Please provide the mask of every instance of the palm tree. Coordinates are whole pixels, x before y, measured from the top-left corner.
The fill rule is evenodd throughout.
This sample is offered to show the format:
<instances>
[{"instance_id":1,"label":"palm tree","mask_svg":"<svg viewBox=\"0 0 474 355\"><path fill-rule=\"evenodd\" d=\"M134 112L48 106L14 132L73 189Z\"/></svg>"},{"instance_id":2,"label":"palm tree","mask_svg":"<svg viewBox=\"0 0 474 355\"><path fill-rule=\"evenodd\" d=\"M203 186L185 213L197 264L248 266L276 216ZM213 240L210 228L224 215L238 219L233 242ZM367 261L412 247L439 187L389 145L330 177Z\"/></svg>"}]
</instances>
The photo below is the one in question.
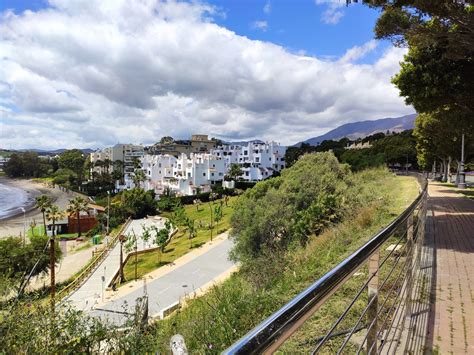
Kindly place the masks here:
<instances>
[{"instance_id":1,"label":"palm tree","mask_svg":"<svg viewBox=\"0 0 474 355\"><path fill-rule=\"evenodd\" d=\"M45 212L51 207L52 203L52 201L50 197L46 195L42 195L40 196L35 198L36 202L36 208L40 209L42 213L43 217L44 231L44 236L46 233L46 219Z\"/></svg>"},{"instance_id":2,"label":"palm tree","mask_svg":"<svg viewBox=\"0 0 474 355\"><path fill-rule=\"evenodd\" d=\"M108 158L104 159L103 163L107 174L109 173L109 169L113 162L109 159Z\"/></svg>"},{"instance_id":3,"label":"palm tree","mask_svg":"<svg viewBox=\"0 0 474 355\"><path fill-rule=\"evenodd\" d=\"M102 173L103 171L104 162L101 160L99 159L94 162L94 167L98 167L99 169L99 173Z\"/></svg>"},{"instance_id":4,"label":"palm tree","mask_svg":"<svg viewBox=\"0 0 474 355\"><path fill-rule=\"evenodd\" d=\"M139 169L135 169L135 171L133 175L132 176L132 180L135 186L136 187L140 188L141 187L141 183L146 181L147 179L147 178L143 170Z\"/></svg>"},{"instance_id":5,"label":"palm tree","mask_svg":"<svg viewBox=\"0 0 474 355\"><path fill-rule=\"evenodd\" d=\"M83 197L79 196L77 196L69 201L69 205L67 211L70 214L75 214L77 219L77 229L78 237L82 236L81 235L80 220L80 212L89 210L88 209L88 203Z\"/></svg>"},{"instance_id":6,"label":"palm tree","mask_svg":"<svg viewBox=\"0 0 474 355\"><path fill-rule=\"evenodd\" d=\"M113 163L113 169L116 177L118 177L117 181L118 180L120 180L120 184L123 184L124 174L124 162L121 160L115 160Z\"/></svg>"},{"instance_id":7,"label":"palm tree","mask_svg":"<svg viewBox=\"0 0 474 355\"><path fill-rule=\"evenodd\" d=\"M50 221L52 221L52 227L53 225L52 232L53 239L56 234L55 231L56 222L62 218L63 218L64 214L64 212L60 211L59 207L57 205L51 204L46 211L46 218Z\"/></svg>"}]
</instances>

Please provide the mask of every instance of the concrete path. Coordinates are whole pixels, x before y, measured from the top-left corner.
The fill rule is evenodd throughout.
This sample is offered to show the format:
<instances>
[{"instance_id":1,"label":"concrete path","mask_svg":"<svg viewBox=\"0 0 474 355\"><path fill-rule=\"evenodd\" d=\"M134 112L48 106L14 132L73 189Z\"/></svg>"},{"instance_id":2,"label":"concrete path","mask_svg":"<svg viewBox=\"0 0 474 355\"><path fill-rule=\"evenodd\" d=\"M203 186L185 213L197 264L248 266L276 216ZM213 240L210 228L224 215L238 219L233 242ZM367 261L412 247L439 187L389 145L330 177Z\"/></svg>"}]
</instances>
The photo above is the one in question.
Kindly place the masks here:
<instances>
[{"instance_id":1,"label":"concrete path","mask_svg":"<svg viewBox=\"0 0 474 355\"><path fill-rule=\"evenodd\" d=\"M176 265L177 267L155 279L147 282L146 288L149 299L149 315L153 317L157 316L162 310L180 301L182 297L186 296L197 291L198 289L208 285L233 268L234 264L228 260L228 253L232 246L232 242L226 238L219 241L215 241L211 246L207 245L207 249L202 253L197 252L195 257L188 258L184 264ZM143 281L138 281L142 284L133 291L104 304L98 306L93 310L89 312L90 315L106 319L110 322L117 325L122 325L129 315L133 314L137 298L142 297L144 293ZM127 285L123 287L134 287Z\"/></svg>"},{"instance_id":2,"label":"concrete path","mask_svg":"<svg viewBox=\"0 0 474 355\"><path fill-rule=\"evenodd\" d=\"M429 211L432 215L428 218L427 241L432 243L434 265L431 289L431 306L428 313L428 334L425 344L424 351L435 352L442 354L474 354L474 202L458 194L454 190L440 183L429 183Z\"/></svg>"},{"instance_id":3,"label":"concrete path","mask_svg":"<svg viewBox=\"0 0 474 355\"><path fill-rule=\"evenodd\" d=\"M91 275L83 285L65 299L65 301L69 302L78 309L87 311L91 310L94 305L101 301L103 293L107 284L111 281L116 272L118 271L120 259L120 243L117 243L114 248L110 251L108 255ZM153 248L151 241L146 245L140 237L143 231L143 226L149 227L152 225L156 225L162 229L164 225L164 219L152 217L147 219L133 220L124 232L126 236L134 234L138 237L138 251L144 250L148 248ZM125 258L125 250L124 252L124 260Z\"/></svg>"}]
</instances>

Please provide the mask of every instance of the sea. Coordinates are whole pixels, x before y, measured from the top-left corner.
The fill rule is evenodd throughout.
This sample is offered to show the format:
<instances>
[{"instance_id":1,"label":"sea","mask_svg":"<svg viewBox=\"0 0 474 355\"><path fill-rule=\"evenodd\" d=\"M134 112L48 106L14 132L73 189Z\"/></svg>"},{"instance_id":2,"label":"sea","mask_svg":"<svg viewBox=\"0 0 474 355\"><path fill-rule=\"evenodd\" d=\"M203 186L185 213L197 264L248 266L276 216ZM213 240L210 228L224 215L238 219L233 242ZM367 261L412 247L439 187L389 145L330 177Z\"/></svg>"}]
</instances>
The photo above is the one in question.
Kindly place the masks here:
<instances>
[{"instance_id":1,"label":"sea","mask_svg":"<svg viewBox=\"0 0 474 355\"><path fill-rule=\"evenodd\" d=\"M22 212L21 208L27 205L30 197L26 191L19 188L4 184L0 183L0 220L18 214Z\"/></svg>"}]
</instances>

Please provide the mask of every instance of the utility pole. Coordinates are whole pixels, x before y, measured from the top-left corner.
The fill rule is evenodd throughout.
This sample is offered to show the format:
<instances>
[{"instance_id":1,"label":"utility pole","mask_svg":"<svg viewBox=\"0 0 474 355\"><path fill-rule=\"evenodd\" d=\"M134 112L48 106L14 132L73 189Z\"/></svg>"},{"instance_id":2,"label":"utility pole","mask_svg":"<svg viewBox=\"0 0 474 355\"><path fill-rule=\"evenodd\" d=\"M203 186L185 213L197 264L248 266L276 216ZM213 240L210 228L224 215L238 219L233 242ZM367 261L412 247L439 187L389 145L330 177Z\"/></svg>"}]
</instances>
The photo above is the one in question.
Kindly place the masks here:
<instances>
[{"instance_id":1,"label":"utility pole","mask_svg":"<svg viewBox=\"0 0 474 355\"><path fill-rule=\"evenodd\" d=\"M464 133L462 133L461 146L461 159L459 169L459 181L457 187L460 189L465 189L466 187L465 179L464 164Z\"/></svg>"},{"instance_id":2,"label":"utility pole","mask_svg":"<svg viewBox=\"0 0 474 355\"><path fill-rule=\"evenodd\" d=\"M51 283L51 289L50 293L51 297L51 308L53 315L55 311L55 233L54 228L53 226L52 234L50 240L50 261Z\"/></svg>"},{"instance_id":3,"label":"utility pole","mask_svg":"<svg viewBox=\"0 0 474 355\"><path fill-rule=\"evenodd\" d=\"M123 283L125 281L123 269L123 243L125 242L126 238L124 235L120 235L119 237L120 247L120 258L119 273L119 277L120 283Z\"/></svg>"},{"instance_id":4,"label":"utility pole","mask_svg":"<svg viewBox=\"0 0 474 355\"><path fill-rule=\"evenodd\" d=\"M110 211L110 191L107 191L108 198L107 199L108 203L107 201L108 208L107 206L107 222L106 233L107 239L109 235L109 229Z\"/></svg>"}]
</instances>

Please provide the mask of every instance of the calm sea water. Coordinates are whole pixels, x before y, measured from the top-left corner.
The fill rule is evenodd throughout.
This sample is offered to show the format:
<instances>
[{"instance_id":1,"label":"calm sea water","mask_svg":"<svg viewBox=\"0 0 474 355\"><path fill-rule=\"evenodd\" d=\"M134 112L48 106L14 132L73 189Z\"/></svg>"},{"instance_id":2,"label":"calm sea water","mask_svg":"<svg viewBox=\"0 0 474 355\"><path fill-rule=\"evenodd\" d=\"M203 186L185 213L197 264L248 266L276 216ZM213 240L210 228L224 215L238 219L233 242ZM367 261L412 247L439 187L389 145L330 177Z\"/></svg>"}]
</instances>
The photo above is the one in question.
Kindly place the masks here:
<instances>
[{"instance_id":1,"label":"calm sea water","mask_svg":"<svg viewBox=\"0 0 474 355\"><path fill-rule=\"evenodd\" d=\"M19 188L6 185L0 183L0 219L1 219L20 213L21 211L20 207L24 206L27 204L29 197L26 191Z\"/></svg>"}]
</instances>

